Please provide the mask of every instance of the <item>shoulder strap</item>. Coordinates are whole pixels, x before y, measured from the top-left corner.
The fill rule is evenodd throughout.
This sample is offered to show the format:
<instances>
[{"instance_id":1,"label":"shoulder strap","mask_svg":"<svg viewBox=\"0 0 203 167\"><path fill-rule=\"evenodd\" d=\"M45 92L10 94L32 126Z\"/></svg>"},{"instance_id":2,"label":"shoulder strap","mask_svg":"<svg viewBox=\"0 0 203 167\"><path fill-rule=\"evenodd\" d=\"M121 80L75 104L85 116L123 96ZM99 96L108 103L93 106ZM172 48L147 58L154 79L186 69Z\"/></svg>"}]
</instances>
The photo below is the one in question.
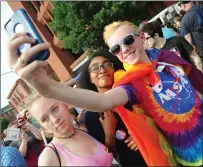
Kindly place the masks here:
<instances>
[{"instance_id":1,"label":"shoulder strap","mask_svg":"<svg viewBox=\"0 0 203 167\"><path fill-rule=\"evenodd\" d=\"M51 143L53 147L47 145L46 147L48 147L51 148L56 154L59 161L59 165L60 165L60 167L61 167L61 160L57 150L53 143ZM53 148L54 147L54 148Z\"/></svg>"},{"instance_id":2,"label":"shoulder strap","mask_svg":"<svg viewBox=\"0 0 203 167\"><path fill-rule=\"evenodd\" d=\"M86 131L78 128L74 128L76 129L84 132L88 134Z\"/></svg>"}]
</instances>

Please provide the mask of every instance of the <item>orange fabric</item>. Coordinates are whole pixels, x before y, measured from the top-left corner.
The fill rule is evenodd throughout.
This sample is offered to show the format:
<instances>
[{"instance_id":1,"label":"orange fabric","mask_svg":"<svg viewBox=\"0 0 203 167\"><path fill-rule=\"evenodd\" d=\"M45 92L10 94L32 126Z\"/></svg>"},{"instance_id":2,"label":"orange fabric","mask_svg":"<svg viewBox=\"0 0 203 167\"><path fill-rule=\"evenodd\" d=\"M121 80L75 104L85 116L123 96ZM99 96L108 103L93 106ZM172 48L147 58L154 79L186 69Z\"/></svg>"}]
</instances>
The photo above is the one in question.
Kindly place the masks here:
<instances>
[{"instance_id":1,"label":"orange fabric","mask_svg":"<svg viewBox=\"0 0 203 167\"><path fill-rule=\"evenodd\" d=\"M136 110L136 106L133 113L122 106L116 108L116 110L122 119L126 126L129 132L133 138L139 149L148 166L177 166L177 163L175 159L171 148L166 139L157 127L152 118L148 117L145 113L139 114ZM130 83L145 76L153 87L160 79L154 68L158 62L156 60L155 62L146 64L141 64L131 65L123 64L126 71L122 70L118 70L113 77L115 82L113 87L115 87L126 84Z\"/></svg>"},{"instance_id":2,"label":"orange fabric","mask_svg":"<svg viewBox=\"0 0 203 167\"><path fill-rule=\"evenodd\" d=\"M135 67L135 65L123 64L126 71L122 70L118 70L114 75L114 80L115 82L113 87L116 87L120 85L129 83L133 80L135 80L141 77L147 76L148 79L151 85L154 86L160 79L154 68L157 64L157 61L152 62L154 63L141 64L137 64ZM126 75L127 73L127 77Z\"/></svg>"},{"instance_id":3,"label":"orange fabric","mask_svg":"<svg viewBox=\"0 0 203 167\"><path fill-rule=\"evenodd\" d=\"M122 106L123 107L118 107L116 110L122 119L126 126L129 132L133 138L139 149L148 166L177 166L177 164L174 157L172 152L170 146L167 141L159 131L156 126L152 119L144 114L137 114L133 112L129 111Z\"/></svg>"}]
</instances>

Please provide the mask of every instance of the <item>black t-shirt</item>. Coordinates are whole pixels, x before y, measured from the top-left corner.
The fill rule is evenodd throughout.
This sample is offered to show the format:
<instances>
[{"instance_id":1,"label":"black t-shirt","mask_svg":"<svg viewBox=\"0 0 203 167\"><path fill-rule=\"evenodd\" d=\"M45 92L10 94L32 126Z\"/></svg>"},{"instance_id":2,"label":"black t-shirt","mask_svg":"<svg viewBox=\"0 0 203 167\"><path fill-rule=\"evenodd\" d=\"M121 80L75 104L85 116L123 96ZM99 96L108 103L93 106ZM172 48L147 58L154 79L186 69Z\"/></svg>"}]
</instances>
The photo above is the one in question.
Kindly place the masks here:
<instances>
[{"instance_id":1,"label":"black t-shirt","mask_svg":"<svg viewBox=\"0 0 203 167\"><path fill-rule=\"evenodd\" d=\"M126 143L124 142L129 136L127 129L124 124L120 117L119 118L118 114L115 115L118 120L116 130L122 130L127 134L125 139L121 140L118 140L116 137L116 146L117 152L119 156L120 164L123 166L146 166L146 164L142 156L139 151L133 152L135 151L132 151L128 148ZM86 127L88 131L89 136L90 135L99 141L103 144L105 144L105 136L103 128L99 120L100 115L98 113L94 112L86 111L84 118Z\"/></svg>"},{"instance_id":2,"label":"black t-shirt","mask_svg":"<svg viewBox=\"0 0 203 167\"><path fill-rule=\"evenodd\" d=\"M167 39L166 38L166 42L162 49L167 50L173 51L175 53L179 56L181 57L188 62L194 65L193 61L191 61L190 55L194 48L191 45L186 39L180 36L176 36L174 37L171 38Z\"/></svg>"},{"instance_id":3,"label":"black t-shirt","mask_svg":"<svg viewBox=\"0 0 203 167\"><path fill-rule=\"evenodd\" d=\"M199 5L194 5L194 6L190 8L184 16L181 21L181 34L184 36L190 33L192 36L193 42L196 47L197 47L198 53L201 55L199 56L203 56L203 33L198 32L195 30L200 27L199 22L199 18L200 20L202 16L198 16L198 13L202 15L203 15L203 9L198 6Z\"/></svg>"}]
</instances>

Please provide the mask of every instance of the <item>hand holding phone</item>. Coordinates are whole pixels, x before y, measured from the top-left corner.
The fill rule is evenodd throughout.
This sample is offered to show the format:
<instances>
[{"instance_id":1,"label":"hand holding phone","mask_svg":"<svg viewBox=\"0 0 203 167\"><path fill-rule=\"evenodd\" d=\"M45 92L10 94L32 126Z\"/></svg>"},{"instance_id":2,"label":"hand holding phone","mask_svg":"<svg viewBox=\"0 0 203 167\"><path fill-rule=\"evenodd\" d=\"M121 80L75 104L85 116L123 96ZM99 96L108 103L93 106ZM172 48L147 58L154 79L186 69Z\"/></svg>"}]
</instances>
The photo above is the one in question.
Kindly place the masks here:
<instances>
[{"instance_id":1,"label":"hand holding phone","mask_svg":"<svg viewBox=\"0 0 203 167\"><path fill-rule=\"evenodd\" d=\"M15 33L26 32L28 36L35 39L37 41L33 44L27 43L22 44L18 49L18 56L22 56L20 55L25 52L28 49L38 44L44 43L44 42L41 37L31 20L26 11L25 10L20 8L14 14L4 26L4 28L8 35L11 36L15 34ZM34 61L35 60L43 60L43 61L47 60L50 54L49 50L44 50L46 51L42 51L34 56L33 56L29 62L27 62L28 64Z\"/></svg>"}]
</instances>

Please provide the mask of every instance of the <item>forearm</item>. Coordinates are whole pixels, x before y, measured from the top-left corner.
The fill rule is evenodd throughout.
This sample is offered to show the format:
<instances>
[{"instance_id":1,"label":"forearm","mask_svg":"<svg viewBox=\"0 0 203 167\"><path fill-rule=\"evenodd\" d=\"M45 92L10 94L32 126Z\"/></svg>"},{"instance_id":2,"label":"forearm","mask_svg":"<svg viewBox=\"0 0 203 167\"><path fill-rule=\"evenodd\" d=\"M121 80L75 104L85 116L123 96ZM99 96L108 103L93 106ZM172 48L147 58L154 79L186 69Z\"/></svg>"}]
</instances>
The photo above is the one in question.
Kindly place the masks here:
<instances>
[{"instance_id":1,"label":"forearm","mask_svg":"<svg viewBox=\"0 0 203 167\"><path fill-rule=\"evenodd\" d=\"M193 50L190 56L193 60L197 68L201 71L203 70L202 68L203 68L201 59L198 55L195 50Z\"/></svg>"},{"instance_id":2,"label":"forearm","mask_svg":"<svg viewBox=\"0 0 203 167\"><path fill-rule=\"evenodd\" d=\"M187 41L192 45L193 45L191 34L188 34L184 36Z\"/></svg>"},{"instance_id":3,"label":"forearm","mask_svg":"<svg viewBox=\"0 0 203 167\"><path fill-rule=\"evenodd\" d=\"M20 146L19 149L19 150L24 157L26 156L27 152L27 141L22 141Z\"/></svg>"},{"instance_id":4,"label":"forearm","mask_svg":"<svg viewBox=\"0 0 203 167\"><path fill-rule=\"evenodd\" d=\"M55 81L52 81L51 85L50 83L49 93L49 97L76 107L78 107L86 110L98 112L103 112L108 111L118 106L124 105L128 99L127 94L127 92L125 96L125 92L124 90L120 90L121 88L117 90L112 93L104 94L100 94L96 92L82 89L75 89ZM115 98L115 96L118 97L119 95L119 98Z\"/></svg>"},{"instance_id":5,"label":"forearm","mask_svg":"<svg viewBox=\"0 0 203 167\"><path fill-rule=\"evenodd\" d=\"M105 145L108 147L114 147L115 145L115 133L111 135L105 135Z\"/></svg>"},{"instance_id":6,"label":"forearm","mask_svg":"<svg viewBox=\"0 0 203 167\"><path fill-rule=\"evenodd\" d=\"M35 136L37 139L42 140L42 137L40 129L38 129L33 126L31 126L31 131Z\"/></svg>"}]
</instances>

